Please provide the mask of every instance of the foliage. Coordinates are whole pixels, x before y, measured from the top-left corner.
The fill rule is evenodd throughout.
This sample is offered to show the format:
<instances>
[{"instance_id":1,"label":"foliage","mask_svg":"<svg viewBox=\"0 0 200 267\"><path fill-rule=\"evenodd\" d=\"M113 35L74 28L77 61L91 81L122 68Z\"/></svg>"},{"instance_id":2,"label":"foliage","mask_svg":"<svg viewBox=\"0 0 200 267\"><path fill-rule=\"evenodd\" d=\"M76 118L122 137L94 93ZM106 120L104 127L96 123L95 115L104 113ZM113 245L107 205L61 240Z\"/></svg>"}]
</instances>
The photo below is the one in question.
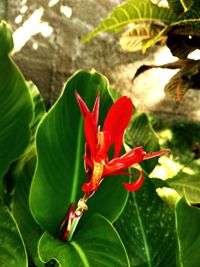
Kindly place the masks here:
<instances>
[{"instance_id":1,"label":"foliage","mask_svg":"<svg viewBox=\"0 0 200 267\"><path fill-rule=\"evenodd\" d=\"M37 88L31 82L26 82L20 71L10 57L12 46L12 34L8 25L4 21L0 25L0 69L2 74L0 80L0 175L1 179L0 190L0 266L52 266L73 267L78 266L93 267L176 266L196 267L200 259L197 251L200 245L198 227L200 219L199 214L199 209L190 204L199 205L199 185L197 173L191 179L184 175L184 181L178 176L158 185L146 173L143 187L136 192L128 193L120 184L129 178L122 173L114 177L107 177L87 202L89 210L84 212L78 225L70 240L62 240L63 222L70 221L72 203L76 204L82 196L81 186L86 180L83 159L85 148L84 125L74 93L77 89L91 110L98 91L101 101L99 116L100 125L103 122L116 94L113 95L106 77L95 71L78 71L68 80L57 102L47 111ZM159 149L159 141L148 116L135 111L125 137L125 148L131 149L141 144L148 153ZM156 187L167 186L177 189L179 195L186 198L187 204L183 198L179 202L173 201L174 210L157 195ZM153 159L143 165L144 171L150 173L156 166L157 160ZM191 194L189 190L191 183L195 191L195 200L191 198ZM161 11L160 18L170 19L170 14L164 15ZM135 171L129 179L134 179ZM180 183L185 185L180 190ZM165 200L169 199L166 193Z\"/></svg>"},{"instance_id":2,"label":"foliage","mask_svg":"<svg viewBox=\"0 0 200 267\"><path fill-rule=\"evenodd\" d=\"M179 60L170 64L165 64L161 66L148 66L148 68L142 66L135 76L150 68L158 67L167 68L175 67L180 70L171 79L166 86L165 89L166 94L172 97L178 102L180 102L188 89L200 89L199 84L199 78L200 74L199 67L199 60L191 60L187 58L189 54L195 50L200 48L200 5L199 1L187 0L168 0L168 6L162 7L157 0L156 4L149 0L144 0L140 1L134 0L129 0L114 8L110 16L104 20L90 33L83 39L84 42L88 41L102 31L123 32L120 38L120 44L123 50L131 52L135 52L141 50L144 52L150 47L155 44L161 44L166 43L173 55L179 58Z\"/></svg>"}]
</instances>

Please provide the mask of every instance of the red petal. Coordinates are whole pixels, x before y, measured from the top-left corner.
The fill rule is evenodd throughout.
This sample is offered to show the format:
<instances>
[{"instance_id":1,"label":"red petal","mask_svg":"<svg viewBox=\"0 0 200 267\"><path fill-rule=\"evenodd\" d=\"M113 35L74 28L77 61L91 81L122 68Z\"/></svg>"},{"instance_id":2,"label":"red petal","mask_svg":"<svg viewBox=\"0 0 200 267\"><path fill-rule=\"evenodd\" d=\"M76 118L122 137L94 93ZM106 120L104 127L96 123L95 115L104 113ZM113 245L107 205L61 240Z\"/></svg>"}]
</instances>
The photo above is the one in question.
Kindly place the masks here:
<instances>
[{"instance_id":1,"label":"red petal","mask_svg":"<svg viewBox=\"0 0 200 267\"><path fill-rule=\"evenodd\" d=\"M75 91L75 95L81 112L82 116L83 114L84 119L89 112L90 114L90 111L87 106L83 99L81 97L78 93L79 92ZM94 120L95 124L98 125L99 112L100 98L100 94L98 91L98 94L96 98L92 113Z\"/></svg>"},{"instance_id":2,"label":"red petal","mask_svg":"<svg viewBox=\"0 0 200 267\"><path fill-rule=\"evenodd\" d=\"M140 176L137 180L132 183L127 183L123 182L123 187L124 185L125 189L132 192L138 190L142 185L144 180L144 176L142 171L141 169L137 169L140 171Z\"/></svg>"},{"instance_id":3,"label":"red petal","mask_svg":"<svg viewBox=\"0 0 200 267\"><path fill-rule=\"evenodd\" d=\"M88 113L86 117L85 116L84 126L86 141L86 142L88 146L92 157L94 157L95 153L96 153L97 139L97 128L94 121L93 117L91 113Z\"/></svg>"},{"instance_id":4,"label":"red petal","mask_svg":"<svg viewBox=\"0 0 200 267\"><path fill-rule=\"evenodd\" d=\"M98 94L96 98L92 113L94 121L96 125L97 127L98 125L99 112L100 100L100 94L98 91Z\"/></svg>"},{"instance_id":5,"label":"red petal","mask_svg":"<svg viewBox=\"0 0 200 267\"><path fill-rule=\"evenodd\" d=\"M114 150L114 157L117 157L120 153L122 145L122 140L124 132L124 131L128 125L133 111L133 105L131 99L126 97L127 96L122 96L124 97L119 98L111 107L108 112L103 126L103 131L107 131L111 133L112 143L115 145Z\"/></svg>"},{"instance_id":6,"label":"red petal","mask_svg":"<svg viewBox=\"0 0 200 267\"><path fill-rule=\"evenodd\" d=\"M165 150L155 152L149 153L145 155L143 160L145 160L159 156L161 156L171 151L169 149L165 149Z\"/></svg>"},{"instance_id":7,"label":"red petal","mask_svg":"<svg viewBox=\"0 0 200 267\"><path fill-rule=\"evenodd\" d=\"M75 95L80 109L81 113L83 116L83 117L87 117L85 116L90 112L86 104L79 94L77 93L79 92L75 91Z\"/></svg>"},{"instance_id":8,"label":"red petal","mask_svg":"<svg viewBox=\"0 0 200 267\"><path fill-rule=\"evenodd\" d=\"M94 185L94 183L92 181L88 183L84 183L82 187L82 191L85 192L93 192L97 190L99 185L100 184Z\"/></svg>"},{"instance_id":9,"label":"red petal","mask_svg":"<svg viewBox=\"0 0 200 267\"><path fill-rule=\"evenodd\" d=\"M115 158L112 160L105 166L103 175L113 175L111 174L125 169L133 165L133 164L141 162L143 160L145 153L145 151L141 148L143 147L137 147L128 152L119 158Z\"/></svg>"},{"instance_id":10,"label":"red petal","mask_svg":"<svg viewBox=\"0 0 200 267\"><path fill-rule=\"evenodd\" d=\"M108 162L108 158L107 153L109 149L110 145L111 136L109 132L98 132L98 146L96 156L96 160L99 161L103 160L104 161L107 163Z\"/></svg>"}]
</instances>

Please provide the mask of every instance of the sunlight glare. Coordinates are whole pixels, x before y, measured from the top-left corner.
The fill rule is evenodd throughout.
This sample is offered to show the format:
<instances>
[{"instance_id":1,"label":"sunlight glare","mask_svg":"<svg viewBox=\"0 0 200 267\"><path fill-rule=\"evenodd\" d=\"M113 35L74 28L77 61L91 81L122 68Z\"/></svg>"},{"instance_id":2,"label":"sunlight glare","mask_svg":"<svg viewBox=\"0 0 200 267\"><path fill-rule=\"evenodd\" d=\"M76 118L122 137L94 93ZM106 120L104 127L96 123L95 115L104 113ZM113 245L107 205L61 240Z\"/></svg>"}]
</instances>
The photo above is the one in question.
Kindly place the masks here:
<instances>
[{"instance_id":1,"label":"sunlight glare","mask_svg":"<svg viewBox=\"0 0 200 267\"><path fill-rule=\"evenodd\" d=\"M60 0L50 0L48 6L51 7L52 7L57 4Z\"/></svg>"},{"instance_id":2,"label":"sunlight glare","mask_svg":"<svg viewBox=\"0 0 200 267\"><path fill-rule=\"evenodd\" d=\"M72 8L69 8L71 7L61 5L60 10L60 12L64 14L67 18L70 18L72 15Z\"/></svg>"},{"instance_id":3,"label":"sunlight glare","mask_svg":"<svg viewBox=\"0 0 200 267\"><path fill-rule=\"evenodd\" d=\"M21 50L22 47L28 42L31 37L39 33L41 33L44 37L48 37L53 31L53 28L49 26L50 25L46 22L41 22L41 19L43 15L44 11L45 10L41 7L33 12L33 14L24 22L22 26L17 29L13 34L14 45L14 49L13 53L15 53Z\"/></svg>"},{"instance_id":4,"label":"sunlight glare","mask_svg":"<svg viewBox=\"0 0 200 267\"><path fill-rule=\"evenodd\" d=\"M200 50L198 49L195 50L188 55L188 57L189 59L200 60Z\"/></svg>"}]
</instances>

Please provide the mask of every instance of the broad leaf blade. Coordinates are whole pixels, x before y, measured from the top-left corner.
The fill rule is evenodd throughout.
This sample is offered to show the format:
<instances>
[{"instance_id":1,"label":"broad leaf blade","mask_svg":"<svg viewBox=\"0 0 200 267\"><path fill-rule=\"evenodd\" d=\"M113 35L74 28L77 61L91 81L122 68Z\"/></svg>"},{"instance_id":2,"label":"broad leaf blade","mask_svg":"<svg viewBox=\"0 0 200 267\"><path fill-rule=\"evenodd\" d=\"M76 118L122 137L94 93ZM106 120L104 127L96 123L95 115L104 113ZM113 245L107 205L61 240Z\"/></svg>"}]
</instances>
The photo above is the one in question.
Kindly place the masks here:
<instances>
[{"instance_id":1,"label":"broad leaf blade","mask_svg":"<svg viewBox=\"0 0 200 267\"><path fill-rule=\"evenodd\" d=\"M159 146L158 139L152 127L146 114L144 113L138 114L136 113L132 118L128 128L125 135L125 142L132 148L139 146L142 146L146 152L150 153L151 152L159 150ZM155 158L156 159L151 159L147 161L142 162L142 164L141 164L148 173L150 173L154 168L158 160Z\"/></svg>"},{"instance_id":2,"label":"broad leaf blade","mask_svg":"<svg viewBox=\"0 0 200 267\"><path fill-rule=\"evenodd\" d=\"M134 23L143 21L160 21L164 23L169 24L177 19L176 18L176 17L172 10L168 8L160 7L155 4L154 4L149 0L131 0L127 1L121 5L114 8L111 14L108 18L104 20L90 33L85 37L83 41L88 41L99 33L104 31L108 31L116 29L131 23Z\"/></svg>"},{"instance_id":3,"label":"broad leaf blade","mask_svg":"<svg viewBox=\"0 0 200 267\"><path fill-rule=\"evenodd\" d=\"M199 204L200 202L200 178L199 180L200 175L199 173L192 175L182 172L180 174L173 178L166 180L166 183L168 183L170 187L174 188L180 195L185 197L187 200L188 201L193 204Z\"/></svg>"},{"instance_id":4,"label":"broad leaf blade","mask_svg":"<svg viewBox=\"0 0 200 267\"><path fill-rule=\"evenodd\" d=\"M192 207L187 204L184 199L182 199L177 203L176 208L176 228L178 241L178 245L179 253L178 258L180 266L185 267L195 267L199 266L200 258L200 254L198 253L200 246L200 234L199 230L200 220L200 210L197 208Z\"/></svg>"},{"instance_id":5,"label":"broad leaf blade","mask_svg":"<svg viewBox=\"0 0 200 267\"><path fill-rule=\"evenodd\" d=\"M129 199L126 207L122 215L116 223L116 228L119 233L126 248L130 261L132 267L136 266L145 267L155 267L159 266L166 267L175 267L175 246L174 223L174 217L173 213L159 197L156 193L152 182L147 178L146 178L143 186L135 193L130 193Z\"/></svg>"},{"instance_id":6,"label":"broad leaf blade","mask_svg":"<svg viewBox=\"0 0 200 267\"><path fill-rule=\"evenodd\" d=\"M5 207L1 207L0 210L0 262L0 266L3 267L8 267L6 266L13 267L19 266L22 267L28 267L27 258L24 245L21 237L16 223L14 219L7 208Z\"/></svg>"},{"instance_id":7,"label":"broad leaf blade","mask_svg":"<svg viewBox=\"0 0 200 267\"><path fill-rule=\"evenodd\" d=\"M103 76L93 71L89 72L80 71L73 76L68 82L61 96L57 102L49 112L40 125L37 132L37 146L38 162L30 193L30 202L32 213L35 218L44 229L55 234L58 230L60 225L66 214L70 205L72 202L76 205L78 201L83 195L81 188L86 179L84 168L83 159L85 144L85 140L83 128L83 120L74 95L74 90L78 90L79 93L92 110L93 105L98 92L101 91L100 118L100 125L101 125L112 102L111 98L107 91L108 87L107 79ZM90 216L95 211L104 215L112 221L118 217L125 204L127 197L127 192L120 183L127 179L118 177L111 178L107 177L93 197L88 201L89 211L84 214L84 217ZM109 205L105 200L109 197L110 199Z\"/></svg>"},{"instance_id":8,"label":"broad leaf blade","mask_svg":"<svg viewBox=\"0 0 200 267\"><path fill-rule=\"evenodd\" d=\"M35 168L35 150L30 151L26 158L25 158L18 163L17 168L14 175L17 180L17 183L13 198L13 209L12 207L13 214L17 222L26 246L28 255L34 262L38 267L44 266L39 259L37 251L37 247L39 239L43 232L39 226L34 220L30 212L29 205L29 192L30 186L34 172Z\"/></svg>"},{"instance_id":9,"label":"broad leaf blade","mask_svg":"<svg viewBox=\"0 0 200 267\"><path fill-rule=\"evenodd\" d=\"M71 242L63 242L55 239L50 235L45 232L40 241L39 246L39 251L41 259L46 263L53 259L57 261L61 267L72 267L76 266L83 267L92 267L96 266L101 267L130 267L128 260L124 247L117 233L109 221L108 221L103 217L95 213L80 231L76 234Z\"/></svg>"},{"instance_id":10,"label":"broad leaf blade","mask_svg":"<svg viewBox=\"0 0 200 267\"><path fill-rule=\"evenodd\" d=\"M0 23L0 38L1 42L0 47L0 105L0 177L5 173L9 166L11 162L17 159L23 152L28 144L30 136L29 124L32 118L32 103L30 95L24 79L22 75L16 66L10 58L8 53L10 52L13 46L12 41L11 34L11 30L5 22Z\"/></svg>"},{"instance_id":11,"label":"broad leaf blade","mask_svg":"<svg viewBox=\"0 0 200 267\"><path fill-rule=\"evenodd\" d=\"M42 97L38 89L34 83L30 81L28 82L27 83L27 87L29 88L29 92L30 92L33 103L34 111L33 117L30 125L32 137L32 140L30 141L34 141L35 137L35 133L38 125L42 119L43 117L46 113L46 108Z\"/></svg>"}]
</instances>

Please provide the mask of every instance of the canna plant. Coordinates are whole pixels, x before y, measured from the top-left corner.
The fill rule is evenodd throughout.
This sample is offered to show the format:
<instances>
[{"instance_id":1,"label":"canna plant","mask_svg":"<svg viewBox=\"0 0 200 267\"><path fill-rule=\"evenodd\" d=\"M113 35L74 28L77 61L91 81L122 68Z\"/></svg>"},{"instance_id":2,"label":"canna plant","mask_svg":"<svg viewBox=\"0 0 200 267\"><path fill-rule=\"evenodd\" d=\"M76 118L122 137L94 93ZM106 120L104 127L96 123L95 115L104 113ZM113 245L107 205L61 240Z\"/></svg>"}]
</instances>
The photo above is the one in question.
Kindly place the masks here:
<instances>
[{"instance_id":1,"label":"canna plant","mask_svg":"<svg viewBox=\"0 0 200 267\"><path fill-rule=\"evenodd\" d=\"M110 89L107 78L94 70L90 71L79 70L67 81L60 96L54 105L47 111L37 88L31 82L27 82L11 58L11 52L13 47L11 30L7 22L1 22L0 27L0 176L0 266L18 266L22 267L33 266L92 267L173 266L196 267L199 261L198 253L194 257L184 251L196 251L200 241L198 228L200 217L199 210L184 199L184 194L175 194L172 199L173 209L168 206L169 196L165 203L158 195L156 189L158 185L151 180L148 175L157 164L157 157L168 153L168 149L160 150L157 138L146 115L133 112L133 104L130 98L123 96L114 101L114 95ZM161 183L160 188L168 185ZM191 228L187 235L183 234ZM128 140L128 146L124 141Z\"/></svg>"}]
</instances>

